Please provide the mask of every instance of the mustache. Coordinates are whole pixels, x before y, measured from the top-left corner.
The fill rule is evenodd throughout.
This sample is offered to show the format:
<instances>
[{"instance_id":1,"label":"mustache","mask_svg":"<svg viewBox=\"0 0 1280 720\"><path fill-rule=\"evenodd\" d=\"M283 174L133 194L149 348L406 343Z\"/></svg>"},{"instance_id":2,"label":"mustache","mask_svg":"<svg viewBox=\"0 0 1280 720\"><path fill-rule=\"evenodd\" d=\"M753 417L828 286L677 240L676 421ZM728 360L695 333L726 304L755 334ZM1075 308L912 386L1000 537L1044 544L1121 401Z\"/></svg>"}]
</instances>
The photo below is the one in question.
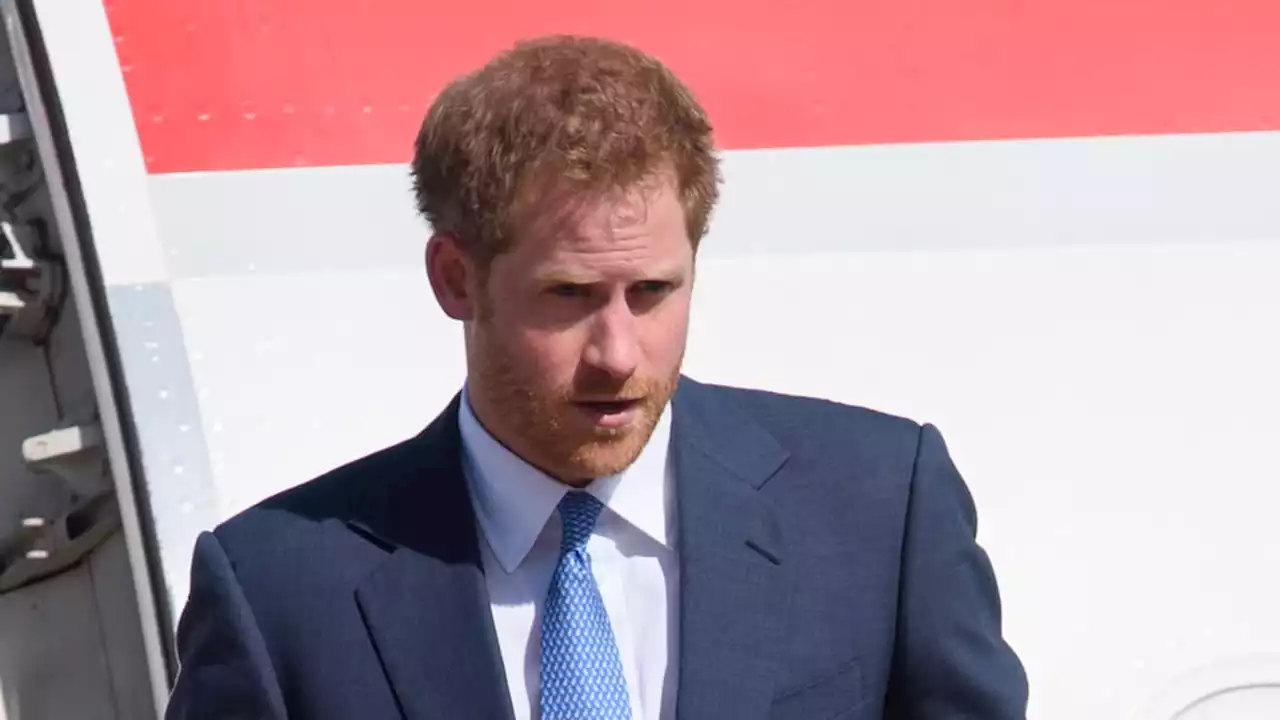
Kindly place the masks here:
<instances>
[{"instance_id":1,"label":"mustache","mask_svg":"<svg viewBox=\"0 0 1280 720\"><path fill-rule=\"evenodd\" d=\"M563 401L569 402L586 398L597 401L622 400L631 400L666 395L665 391L671 383L651 378L632 377L623 379L597 375L589 377L584 376L575 379L571 386L563 388L557 393Z\"/></svg>"}]
</instances>

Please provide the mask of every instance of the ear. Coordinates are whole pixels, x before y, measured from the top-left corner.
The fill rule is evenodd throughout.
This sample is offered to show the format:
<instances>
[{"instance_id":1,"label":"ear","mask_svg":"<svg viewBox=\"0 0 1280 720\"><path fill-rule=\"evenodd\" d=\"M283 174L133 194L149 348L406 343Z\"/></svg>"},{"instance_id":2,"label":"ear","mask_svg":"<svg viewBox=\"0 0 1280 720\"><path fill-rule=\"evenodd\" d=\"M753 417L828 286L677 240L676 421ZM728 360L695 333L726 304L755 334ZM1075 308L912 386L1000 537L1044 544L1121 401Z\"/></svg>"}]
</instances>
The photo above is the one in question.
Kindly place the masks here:
<instances>
[{"instance_id":1,"label":"ear","mask_svg":"<svg viewBox=\"0 0 1280 720\"><path fill-rule=\"evenodd\" d=\"M472 259L453 236L446 234L437 234L432 236L427 245L425 258L428 277L438 303L447 316L456 320L471 321L476 316L476 300L475 293L479 291L478 270Z\"/></svg>"}]
</instances>

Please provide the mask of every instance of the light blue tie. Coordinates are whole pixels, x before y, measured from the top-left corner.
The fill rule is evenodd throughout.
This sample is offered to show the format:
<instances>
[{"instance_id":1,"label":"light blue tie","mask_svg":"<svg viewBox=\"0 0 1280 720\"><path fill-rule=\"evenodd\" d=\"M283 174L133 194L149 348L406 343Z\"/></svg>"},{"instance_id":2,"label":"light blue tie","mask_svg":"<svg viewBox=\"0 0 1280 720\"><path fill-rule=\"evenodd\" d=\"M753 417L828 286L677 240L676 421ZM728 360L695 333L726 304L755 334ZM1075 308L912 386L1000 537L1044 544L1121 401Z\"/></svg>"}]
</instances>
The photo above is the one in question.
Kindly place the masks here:
<instances>
[{"instance_id":1,"label":"light blue tie","mask_svg":"<svg viewBox=\"0 0 1280 720\"><path fill-rule=\"evenodd\" d=\"M559 510L563 526L561 553L548 593L541 630L540 702L541 720L629 720L631 716L629 699L619 653L604 604L593 576L586 546L602 507L599 501L585 492L571 491L560 501Z\"/></svg>"}]
</instances>

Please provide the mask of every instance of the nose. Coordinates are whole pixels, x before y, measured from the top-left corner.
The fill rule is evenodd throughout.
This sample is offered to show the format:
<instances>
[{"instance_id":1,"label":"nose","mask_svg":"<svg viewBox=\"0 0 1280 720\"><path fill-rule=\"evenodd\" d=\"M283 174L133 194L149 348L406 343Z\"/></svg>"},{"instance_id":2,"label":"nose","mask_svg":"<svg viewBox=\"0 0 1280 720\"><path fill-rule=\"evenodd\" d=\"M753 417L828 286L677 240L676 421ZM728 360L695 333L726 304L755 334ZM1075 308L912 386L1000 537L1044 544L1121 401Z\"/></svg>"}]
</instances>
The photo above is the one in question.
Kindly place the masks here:
<instances>
[{"instance_id":1,"label":"nose","mask_svg":"<svg viewBox=\"0 0 1280 720\"><path fill-rule=\"evenodd\" d=\"M599 309L592 321L591 334L582 354L584 363L615 378L624 379L631 376L637 368L639 353L636 319L624 296L613 300Z\"/></svg>"}]
</instances>

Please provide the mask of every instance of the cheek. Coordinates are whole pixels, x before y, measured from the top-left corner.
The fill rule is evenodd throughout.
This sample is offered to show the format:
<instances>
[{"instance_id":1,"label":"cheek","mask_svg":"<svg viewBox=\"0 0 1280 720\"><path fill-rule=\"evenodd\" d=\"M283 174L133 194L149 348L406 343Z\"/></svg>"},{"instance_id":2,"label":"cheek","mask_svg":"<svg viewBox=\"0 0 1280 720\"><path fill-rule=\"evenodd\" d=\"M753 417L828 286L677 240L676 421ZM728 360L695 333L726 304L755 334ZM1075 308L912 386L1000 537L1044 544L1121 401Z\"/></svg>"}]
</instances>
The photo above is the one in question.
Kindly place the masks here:
<instances>
[{"instance_id":1,"label":"cheek","mask_svg":"<svg viewBox=\"0 0 1280 720\"><path fill-rule=\"evenodd\" d=\"M647 361L659 372L667 372L680 363L683 357L686 342L689 319L689 306L687 302L673 304L651 318L644 324L642 341Z\"/></svg>"},{"instance_id":2,"label":"cheek","mask_svg":"<svg viewBox=\"0 0 1280 720\"><path fill-rule=\"evenodd\" d=\"M575 375L582 356L583 341L578 332L570 330L551 331L527 330L519 333L519 344L522 349L522 360L527 363L532 375L553 386L560 386L570 383Z\"/></svg>"}]
</instances>

